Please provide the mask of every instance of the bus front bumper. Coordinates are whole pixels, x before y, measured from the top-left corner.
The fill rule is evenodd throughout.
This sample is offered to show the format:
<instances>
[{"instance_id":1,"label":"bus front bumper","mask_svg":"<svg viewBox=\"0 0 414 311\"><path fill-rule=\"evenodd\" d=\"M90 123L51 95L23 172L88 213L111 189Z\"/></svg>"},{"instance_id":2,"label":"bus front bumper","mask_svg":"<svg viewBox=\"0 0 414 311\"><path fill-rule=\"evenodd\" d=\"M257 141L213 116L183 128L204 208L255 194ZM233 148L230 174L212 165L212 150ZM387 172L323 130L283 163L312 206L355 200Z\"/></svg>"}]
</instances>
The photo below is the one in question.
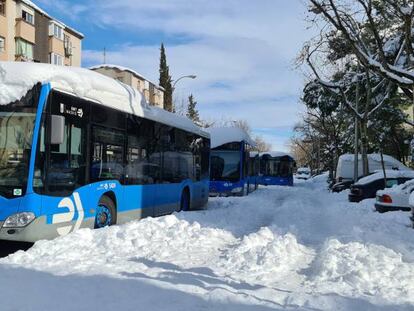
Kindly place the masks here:
<instances>
[{"instance_id":1,"label":"bus front bumper","mask_svg":"<svg viewBox=\"0 0 414 311\"><path fill-rule=\"evenodd\" d=\"M36 218L30 223L27 226L15 228L11 227L3 227L4 221L0 222L1 229L0 230L0 240L5 240L25 242L34 242L38 240L55 238L57 236L57 232L53 225L46 225L46 216L41 216L43 217Z\"/></svg>"},{"instance_id":2,"label":"bus front bumper","mask_svg":"<svg viewBox=\"0 0 414 311\"><path fill-rule=\"evenodd\" d=\"M69 231L73 232L75 221L65 223L57 224L47 224L47 216L41 216L34 219L31 223L24 227L18 228L3 228L4 221L0 221L0 240L6 240L22 242L35 242L41 240L50 240L60 236L57 230L63 226L70 226L73 228ZM94 218L90 218L84 220L79 228L94 228Z\"/></svg>"}]
</instances>

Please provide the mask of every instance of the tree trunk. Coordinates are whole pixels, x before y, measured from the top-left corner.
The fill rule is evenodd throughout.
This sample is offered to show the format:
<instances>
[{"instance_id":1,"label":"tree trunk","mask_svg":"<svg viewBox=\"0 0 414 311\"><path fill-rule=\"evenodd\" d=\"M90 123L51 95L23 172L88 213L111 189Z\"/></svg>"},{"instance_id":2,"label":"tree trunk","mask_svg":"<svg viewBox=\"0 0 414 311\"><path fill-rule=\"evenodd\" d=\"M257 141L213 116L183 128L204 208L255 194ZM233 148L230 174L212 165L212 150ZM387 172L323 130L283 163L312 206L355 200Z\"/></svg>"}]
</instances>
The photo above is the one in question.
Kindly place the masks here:
<instances>
[{"instance_id":1,"label":"tree trunk","mask_svg":"<svg viewBox=\"0 0 414 311\"><path fill-rule=\"evenodd\" d=\"M367 176L369 173L369 164L367 152L367 124L366 120L365 120L361 122L361 152L362 162L363 176Z\"/></svg>"},{"instance_id":2,"label":"tree trunk","mask_svg":"<svg viewBox=\"0 0 414 311\"><path fill-rule=\"evenodd\" d=\"M358 131L359 127L359 120L357 115L355 115L355 125L354 123L355 131L355 137L354 146L354 182L357 182L358 180L359 175L358 170L359 163L358 158L358 149L359 135ZM359 95L359 83L357 84L356 93L356 110L358 113Z\"/></svg>"}]
</instances>

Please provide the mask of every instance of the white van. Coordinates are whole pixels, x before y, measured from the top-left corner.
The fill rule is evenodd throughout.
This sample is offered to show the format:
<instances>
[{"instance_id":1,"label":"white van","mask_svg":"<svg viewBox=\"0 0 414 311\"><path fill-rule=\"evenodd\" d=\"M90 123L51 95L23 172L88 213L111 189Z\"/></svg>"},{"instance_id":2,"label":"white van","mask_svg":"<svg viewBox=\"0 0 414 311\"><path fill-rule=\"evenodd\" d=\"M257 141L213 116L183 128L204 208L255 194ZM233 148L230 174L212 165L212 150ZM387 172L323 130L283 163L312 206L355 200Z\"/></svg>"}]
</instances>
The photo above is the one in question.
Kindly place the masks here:
<instances>
[{"instance_id":1,"label":"white van","mask_svg":"<svg viewBox=\"0 0 414 311\"><path fill-rule=\"evenodd\" d=\"M339 157L338 163L336 171L336 182L346 181L354 179L354 154L344 154ZM392 170L410 170L410 169L394 158L388 155L383 155L385 169ZM368 154L369 174L382 169L381 158L381 154ZM362 159L361 154L358 157L358 177L363 177Z\"/></svg>"}]
</instances>

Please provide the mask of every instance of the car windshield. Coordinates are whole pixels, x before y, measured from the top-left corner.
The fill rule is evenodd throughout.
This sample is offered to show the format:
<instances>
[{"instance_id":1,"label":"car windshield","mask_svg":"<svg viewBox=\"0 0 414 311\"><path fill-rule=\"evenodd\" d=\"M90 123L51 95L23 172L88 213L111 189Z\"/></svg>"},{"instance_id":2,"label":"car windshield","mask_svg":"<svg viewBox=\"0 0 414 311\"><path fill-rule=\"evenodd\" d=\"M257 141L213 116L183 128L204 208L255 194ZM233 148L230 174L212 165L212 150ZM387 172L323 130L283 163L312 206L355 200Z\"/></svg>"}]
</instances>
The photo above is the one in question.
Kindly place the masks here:
<instances>
[{"instance_id":1,"label":"car windshield","mask_svg":"<svg viewBox=\"0 0 414 311\"><path fill-rule=\"evenodd\" d=\"M239 151L211 151L211 164L212 162L211 171L211 180L216 181L236 181L240 179L240 167L241 155Z\"/></svg>"},{"instance_id":2,"label":"car windshield","mask_svg":"<svg viewBox=\"0 0 414 311\"><path fill-rule=\"evenodd\" d=\"M35 106L38 98L38 92L36 87L20 100L7 105L0 106L0 195L8 198L23 195L27 184L29 162L32 144L34 125L36 110Z\"/></svg>"}]
</instances>

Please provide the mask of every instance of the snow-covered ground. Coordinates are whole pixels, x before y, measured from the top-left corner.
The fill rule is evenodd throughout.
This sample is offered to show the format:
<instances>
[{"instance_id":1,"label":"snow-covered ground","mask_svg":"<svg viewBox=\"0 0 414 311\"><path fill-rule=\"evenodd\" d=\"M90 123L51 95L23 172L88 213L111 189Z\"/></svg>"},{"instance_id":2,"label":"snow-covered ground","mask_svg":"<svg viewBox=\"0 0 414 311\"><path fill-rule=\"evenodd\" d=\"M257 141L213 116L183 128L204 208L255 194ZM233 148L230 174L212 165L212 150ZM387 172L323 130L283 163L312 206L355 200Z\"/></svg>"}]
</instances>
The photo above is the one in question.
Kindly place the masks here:
<instances>
[{"instance_id":1,"label":"snow-covered ground","mask_svg":"<svg viewBox=\"0 0 414 311\"><path fill-rule=\"evenodd\" d=\"M245 198L212 198L206 211L181 213L98 230L82 230L53 241L42 241L26 252L22 251L0 260L0 292L1 310L192 310L414 310L414 232L411 228L407 213L399 212L383 214L373 212L373 199L358 204L348 203L346 193L332 194L327 191L325 179L321 177L297 184L294 188L264 187Z\"/></svg>"}]
</instances>

